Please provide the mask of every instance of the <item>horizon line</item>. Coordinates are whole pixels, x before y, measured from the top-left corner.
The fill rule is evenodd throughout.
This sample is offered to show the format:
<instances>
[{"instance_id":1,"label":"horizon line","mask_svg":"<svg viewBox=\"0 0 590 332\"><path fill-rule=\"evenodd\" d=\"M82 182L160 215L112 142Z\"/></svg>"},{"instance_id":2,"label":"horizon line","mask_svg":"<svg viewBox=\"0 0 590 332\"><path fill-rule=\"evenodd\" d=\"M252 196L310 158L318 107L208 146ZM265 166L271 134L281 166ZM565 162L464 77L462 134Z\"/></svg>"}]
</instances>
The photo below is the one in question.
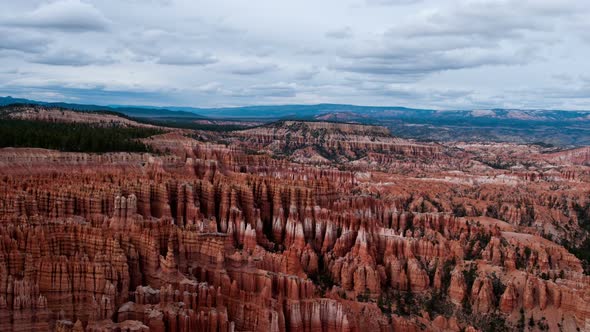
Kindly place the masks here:
<instances>
[{"instance_id":1,"label":"horizon line","mask_svg":"<svg viewBox=\"0 0 590 332\"><path fill-rule=\"evenodd\" d=\"M328 105L333 106L346 106L364 108L400 108L419 111L434 111L439 112L452 111L501 110L530 111L538 111L577 112L590 112L590 108L581 110L575 109L560 109L538 108L519 108L497 107L489 107L485 108L481 107L451 109L410 107L398 105L372 105L328 103L324 102L315 103L271 104L254 104L235 106L221 106L209 107L197 106L175 105L160 106L145 104L103 104L87 102L83 101L79 102L63 101L52 101L31 99L26 97L17 97L10 95L5 96L0 96L0 99L23 99L35 103L56 104L58 103L72 105L95 106L101 107L114 108L132 107L158 109L173 111L178 111L169 108L182 108L198 110L211 110L234 109L253 107L265 107L314 106Z\"/></svg>"}]
</instances>

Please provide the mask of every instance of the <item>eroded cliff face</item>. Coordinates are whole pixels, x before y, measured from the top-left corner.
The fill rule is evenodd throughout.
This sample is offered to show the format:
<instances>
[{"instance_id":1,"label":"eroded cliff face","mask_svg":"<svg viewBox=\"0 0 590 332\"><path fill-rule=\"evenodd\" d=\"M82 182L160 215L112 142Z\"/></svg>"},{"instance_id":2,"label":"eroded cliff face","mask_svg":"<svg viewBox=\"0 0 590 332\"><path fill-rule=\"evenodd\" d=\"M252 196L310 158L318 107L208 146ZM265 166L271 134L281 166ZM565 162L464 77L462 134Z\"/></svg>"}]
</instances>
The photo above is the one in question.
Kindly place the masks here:
<instances>
[{"instance_id":1,"label":"eroded cliff face","mask_svg":"<svg viewBox=\"0 0 590 332\"><path fill-rule=\"evenodd\" d=\"M584 214L578 212L588 201L588 167L554 155L521 155L537 162L536 167L507 169L489 167L472 157L496 156L495 147L417 145L411 148L380 132L358 132L364 127L325 127L314 123L312 130L326 130L324 146L341 145L345 156L355 149L374 152L371 166L360 172L358 163L347 157L327 161L324 167L250 152L252 148L274 143L280 133L240 132L227 144L197 141L179 133L170 133L145 140L165 155L123 153L99 155L59 152L36 149L2 149L0 153L0 331L197 331L473 331L490 327L517 328L522 320L558 330L584 329L590 318L590 279L583 274L582 262L559 243L579 243ZM375 141L360 139L358 135L375 137Z\"/></svg>"},{"instance_id":2,"label":"eroded cliff face","mask_svg":"<svg viewBox=\"0 0 590 332\"><path fill-rule=\"evenodd\" d=\"M393 156L393 160L405 157L416 158L440 158L442 150L441 145L419 143L409 140L392 137L387 128L376 126L323 122L284 121L278 123L240 131L233 133L237 138L236 143L251 150L289 156L292 161L314 164L325 164L334 161L354 161L364 164L372 162L374 158L384 158L388 160Z\"/></svg>"}]
</instances>

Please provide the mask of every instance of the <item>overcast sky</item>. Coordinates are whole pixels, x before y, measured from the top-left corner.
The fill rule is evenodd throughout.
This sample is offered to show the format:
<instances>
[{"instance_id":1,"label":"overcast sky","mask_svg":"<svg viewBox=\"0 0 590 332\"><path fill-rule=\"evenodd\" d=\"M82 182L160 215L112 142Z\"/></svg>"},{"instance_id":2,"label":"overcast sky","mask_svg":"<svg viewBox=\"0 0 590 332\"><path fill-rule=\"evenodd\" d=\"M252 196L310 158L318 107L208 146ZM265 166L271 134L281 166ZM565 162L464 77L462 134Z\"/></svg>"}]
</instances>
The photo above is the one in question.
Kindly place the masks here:
<instances>
[{"instance_id":1,"label":"overcast sky","mask_svg":"<svg viewBox=\"0 0 590 332\"><path fill-rule=\"evenodd\" d=\"M590 109L590 6L587 0L380 0L185 0L105 0L13 1L3 0L0 15L0 94L44 100L87 103L198 106L204 107L273 104L347 103L366 105L394 105L443 109L504 107L537 108Z\"/></svg>"}]
</instances>

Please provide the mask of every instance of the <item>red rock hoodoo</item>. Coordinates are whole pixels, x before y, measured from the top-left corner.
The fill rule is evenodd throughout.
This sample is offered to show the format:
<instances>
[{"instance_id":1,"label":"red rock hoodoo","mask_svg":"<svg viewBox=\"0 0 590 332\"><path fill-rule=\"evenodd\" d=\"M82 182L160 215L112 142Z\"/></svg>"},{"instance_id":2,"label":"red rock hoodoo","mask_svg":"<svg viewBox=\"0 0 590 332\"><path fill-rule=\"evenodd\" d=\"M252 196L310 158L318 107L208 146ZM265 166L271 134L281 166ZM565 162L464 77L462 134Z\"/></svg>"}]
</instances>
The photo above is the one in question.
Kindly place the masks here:
<instances>
[{"instance_id":1,"label":"red rock hoodoo","mask_svg":"<svg viewBox=\"0 0 590 332\"><path fill-rule=\"evenodd\" d=\"M69 153L38 149L0 149L0 331L474 331L501 324L509 330L516 329L522 317L550 330L582 330L590 325L590 282L580 261L563 246L581 246L582 225L590 204L590 169L579 152L543 154L538 147L504 144L441 145L392 138L384 128L326 123L285 122L279 125L221 134L211 133L207 141L192 139L181 130L145 139L161 154L112 153L106 154ZM486 160L509 160L511 168L490 167Z\"/></svg>"}]
</instances>

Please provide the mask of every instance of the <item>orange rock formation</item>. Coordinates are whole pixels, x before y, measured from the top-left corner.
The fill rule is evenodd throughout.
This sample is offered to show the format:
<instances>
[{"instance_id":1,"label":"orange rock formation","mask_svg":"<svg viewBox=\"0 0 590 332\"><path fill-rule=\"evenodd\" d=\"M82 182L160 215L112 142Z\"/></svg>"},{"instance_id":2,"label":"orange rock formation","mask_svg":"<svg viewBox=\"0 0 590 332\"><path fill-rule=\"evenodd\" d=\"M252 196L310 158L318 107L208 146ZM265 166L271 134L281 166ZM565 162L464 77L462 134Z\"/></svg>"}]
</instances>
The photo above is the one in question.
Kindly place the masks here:
<instances>
[{"instance_id":1,"label":"orange rock formation","mask_svg":"<svg viewBox=\"0 0 590 332\"><path fill-rule=\"evenodd\" d=\"M582 262L560 244L581 245L580 208L589 202L589 167L579 162L584 153L542 154L533 147L423 144L392 138L380 128L315 124L304 127L296 122L274 129L258 128L225 135L226 143L201 142L173 132L145 140L167 154L158 155L121 153L98 155L31 149L0 149L0 331L367 331L475 331L502 321L508 329L515 328L522 314L554 329L583 329L590 320L590 278L584 275ZM312 144L317 151L336 155L322 166L280 158L289 148L306 146L318 130L323 132ZM510 162L512 168L493 168L483 162L497 157ZM289 130L294 131L288 143L283 138ZM506 157L506 148L517 152Z\"/></svg>"}]
</instances>

